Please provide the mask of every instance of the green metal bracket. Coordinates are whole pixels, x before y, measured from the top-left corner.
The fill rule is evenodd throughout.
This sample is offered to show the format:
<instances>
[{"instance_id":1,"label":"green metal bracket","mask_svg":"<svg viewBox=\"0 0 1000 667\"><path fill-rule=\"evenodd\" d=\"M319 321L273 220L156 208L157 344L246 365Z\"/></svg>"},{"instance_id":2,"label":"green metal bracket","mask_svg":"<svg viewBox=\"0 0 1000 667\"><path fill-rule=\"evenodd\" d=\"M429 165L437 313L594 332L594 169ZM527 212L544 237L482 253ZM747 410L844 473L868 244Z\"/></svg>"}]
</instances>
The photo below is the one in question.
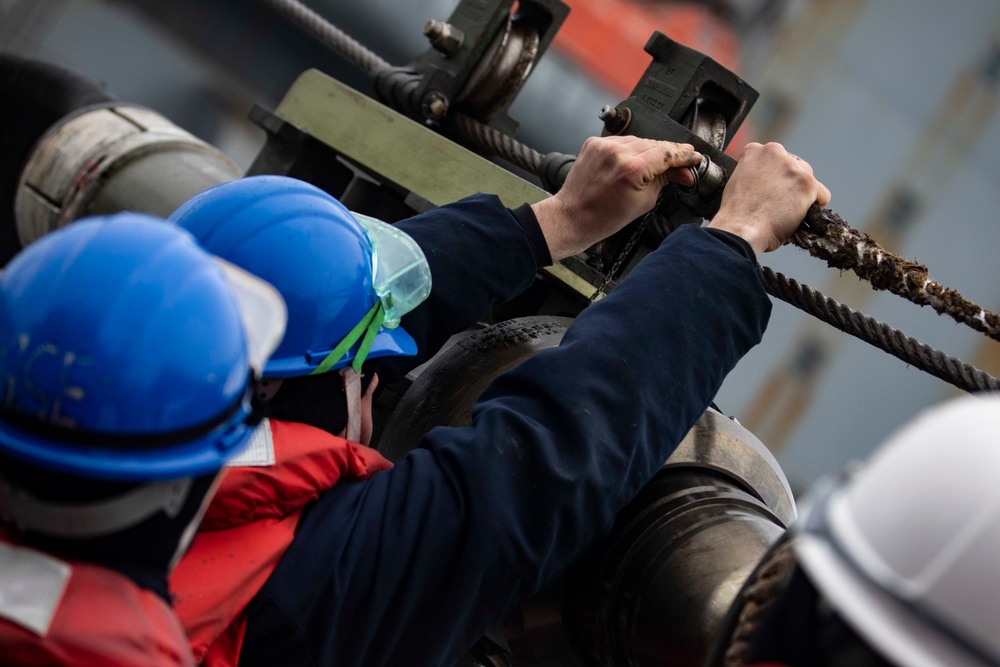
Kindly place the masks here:
<instances>
[{"instance_id":1,"label":"green metal bracket","mask_svg":"<svg viewBox=\"0 0 1000 667\"><path fill-rule=\"evenodd\" d=\"M550 195L543 190L380 103L350 88L317 70L308 70L298 77L276 110L276 115L305 133L319 140L364 170L435 205L442 205L479 192L497 194L508 208L537 202Z\"/></svg>"}]
</instances>

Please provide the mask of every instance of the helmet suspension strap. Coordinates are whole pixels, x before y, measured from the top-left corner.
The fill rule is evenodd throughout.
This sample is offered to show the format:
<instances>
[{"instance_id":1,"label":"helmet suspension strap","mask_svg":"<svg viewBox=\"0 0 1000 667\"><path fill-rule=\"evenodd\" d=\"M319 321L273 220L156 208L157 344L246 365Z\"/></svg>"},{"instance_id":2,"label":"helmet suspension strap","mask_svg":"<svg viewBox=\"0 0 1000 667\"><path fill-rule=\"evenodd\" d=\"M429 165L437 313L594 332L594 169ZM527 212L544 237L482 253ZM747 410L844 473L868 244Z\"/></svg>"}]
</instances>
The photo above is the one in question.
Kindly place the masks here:
<instances>
[{"instance_id":1,"label":"helmet suspension strap","mask_svg":"<svg viewBox=\"0 0 1000 667\"><path fill-rule=\"evenodd\" d=\"M380 299L372 307L361 320L337 345L309 375L318 375L328 371L339 362L356 342L363 337L360 347L351 365L355 372L359 372L372 346L375 337L380 329L385 318L385 309Z\"/></svg>"}]
</instances>

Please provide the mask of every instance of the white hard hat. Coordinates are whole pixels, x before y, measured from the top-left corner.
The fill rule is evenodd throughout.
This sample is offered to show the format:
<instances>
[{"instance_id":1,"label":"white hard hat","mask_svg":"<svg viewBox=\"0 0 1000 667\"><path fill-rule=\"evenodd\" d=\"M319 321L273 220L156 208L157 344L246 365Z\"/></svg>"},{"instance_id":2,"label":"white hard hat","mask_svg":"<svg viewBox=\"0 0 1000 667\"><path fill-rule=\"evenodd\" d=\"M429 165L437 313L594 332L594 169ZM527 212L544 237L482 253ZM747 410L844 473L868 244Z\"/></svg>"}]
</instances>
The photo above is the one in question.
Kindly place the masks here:
<instances>
[{"instance_id":1,"label":"white hard hat","mask_svg":"<svg viewBox=\"0 0 1000 667\"><path fill-rule=\"evenodd\" d=\"M1000 395L984 395L956 400L927 411L892 437L867 464L808 503L797 531L796 556L809 578L859 635L884 656L901 665L956 667L1000 664Z\"/></svg>"}]
</instances>

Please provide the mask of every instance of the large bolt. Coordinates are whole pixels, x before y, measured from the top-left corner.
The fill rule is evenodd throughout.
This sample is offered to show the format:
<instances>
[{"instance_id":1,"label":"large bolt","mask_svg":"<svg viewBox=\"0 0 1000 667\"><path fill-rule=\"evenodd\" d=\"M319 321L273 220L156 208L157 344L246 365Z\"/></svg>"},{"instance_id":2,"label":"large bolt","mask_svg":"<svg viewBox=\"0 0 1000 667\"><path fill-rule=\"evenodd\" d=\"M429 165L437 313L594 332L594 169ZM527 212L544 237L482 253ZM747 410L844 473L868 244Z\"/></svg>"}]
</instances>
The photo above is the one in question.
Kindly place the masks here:
<instances>
[{"instance_id":1,"label":"large bolt","mask_svg":"<svg viewBox=\"0 0 1000 667\"><path fill-rule=\"evenodd\" d=\"M462 45L464 38L464 32L461 30L447 23L430 19L424 23L423 33L429 40L432 47L446 57L454 55Z\"/></svg>"},{"instance_id":2,"label":"large bolt","mask_svg":"<svg viewBox=\"0 0 1000 667\"><path fill-rule=\"evenodd\" d=\"M423 98L421 104L421 110L425 117L430 120L439 120L445 117L448 111L449 105L449 100L445 95L438 91L430 91Z\"/></svg>"},{"instance_id":3,"label":"large bolt","mask_svg":"<svg viewBox=\"0 0 1000 667\"><path fill-rule=\"evenodd\" d=\"M598 114L599 119L603 121L608 134L614 135L621 134L627 127L631 119L631 111L626 107L616 108L609 105L604 105L601 109Z\"/></svg>"}]
</instances>

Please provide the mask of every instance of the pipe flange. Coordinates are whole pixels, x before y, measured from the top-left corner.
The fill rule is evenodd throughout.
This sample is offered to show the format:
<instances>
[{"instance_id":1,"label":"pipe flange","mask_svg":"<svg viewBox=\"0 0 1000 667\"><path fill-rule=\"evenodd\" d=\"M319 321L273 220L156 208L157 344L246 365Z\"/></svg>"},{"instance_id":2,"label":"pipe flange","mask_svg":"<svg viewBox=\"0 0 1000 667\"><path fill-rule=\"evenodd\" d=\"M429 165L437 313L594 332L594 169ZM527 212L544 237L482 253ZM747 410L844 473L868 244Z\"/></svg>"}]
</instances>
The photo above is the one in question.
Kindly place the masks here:
<instances>
[{"instance_id":1,"label":"pipe flange","mask_svg":"<svg viewBox=\"0 0 1000 667\"><path fill-rule=\"evenodd\" d=\"M772 454L757 437L736 421L710 407L702 416L681 442L663 467L698 467L719 472L734 480L767 506L787 528L797 516L794 498L786 477Z\"/></svg>"}]
</instances>

